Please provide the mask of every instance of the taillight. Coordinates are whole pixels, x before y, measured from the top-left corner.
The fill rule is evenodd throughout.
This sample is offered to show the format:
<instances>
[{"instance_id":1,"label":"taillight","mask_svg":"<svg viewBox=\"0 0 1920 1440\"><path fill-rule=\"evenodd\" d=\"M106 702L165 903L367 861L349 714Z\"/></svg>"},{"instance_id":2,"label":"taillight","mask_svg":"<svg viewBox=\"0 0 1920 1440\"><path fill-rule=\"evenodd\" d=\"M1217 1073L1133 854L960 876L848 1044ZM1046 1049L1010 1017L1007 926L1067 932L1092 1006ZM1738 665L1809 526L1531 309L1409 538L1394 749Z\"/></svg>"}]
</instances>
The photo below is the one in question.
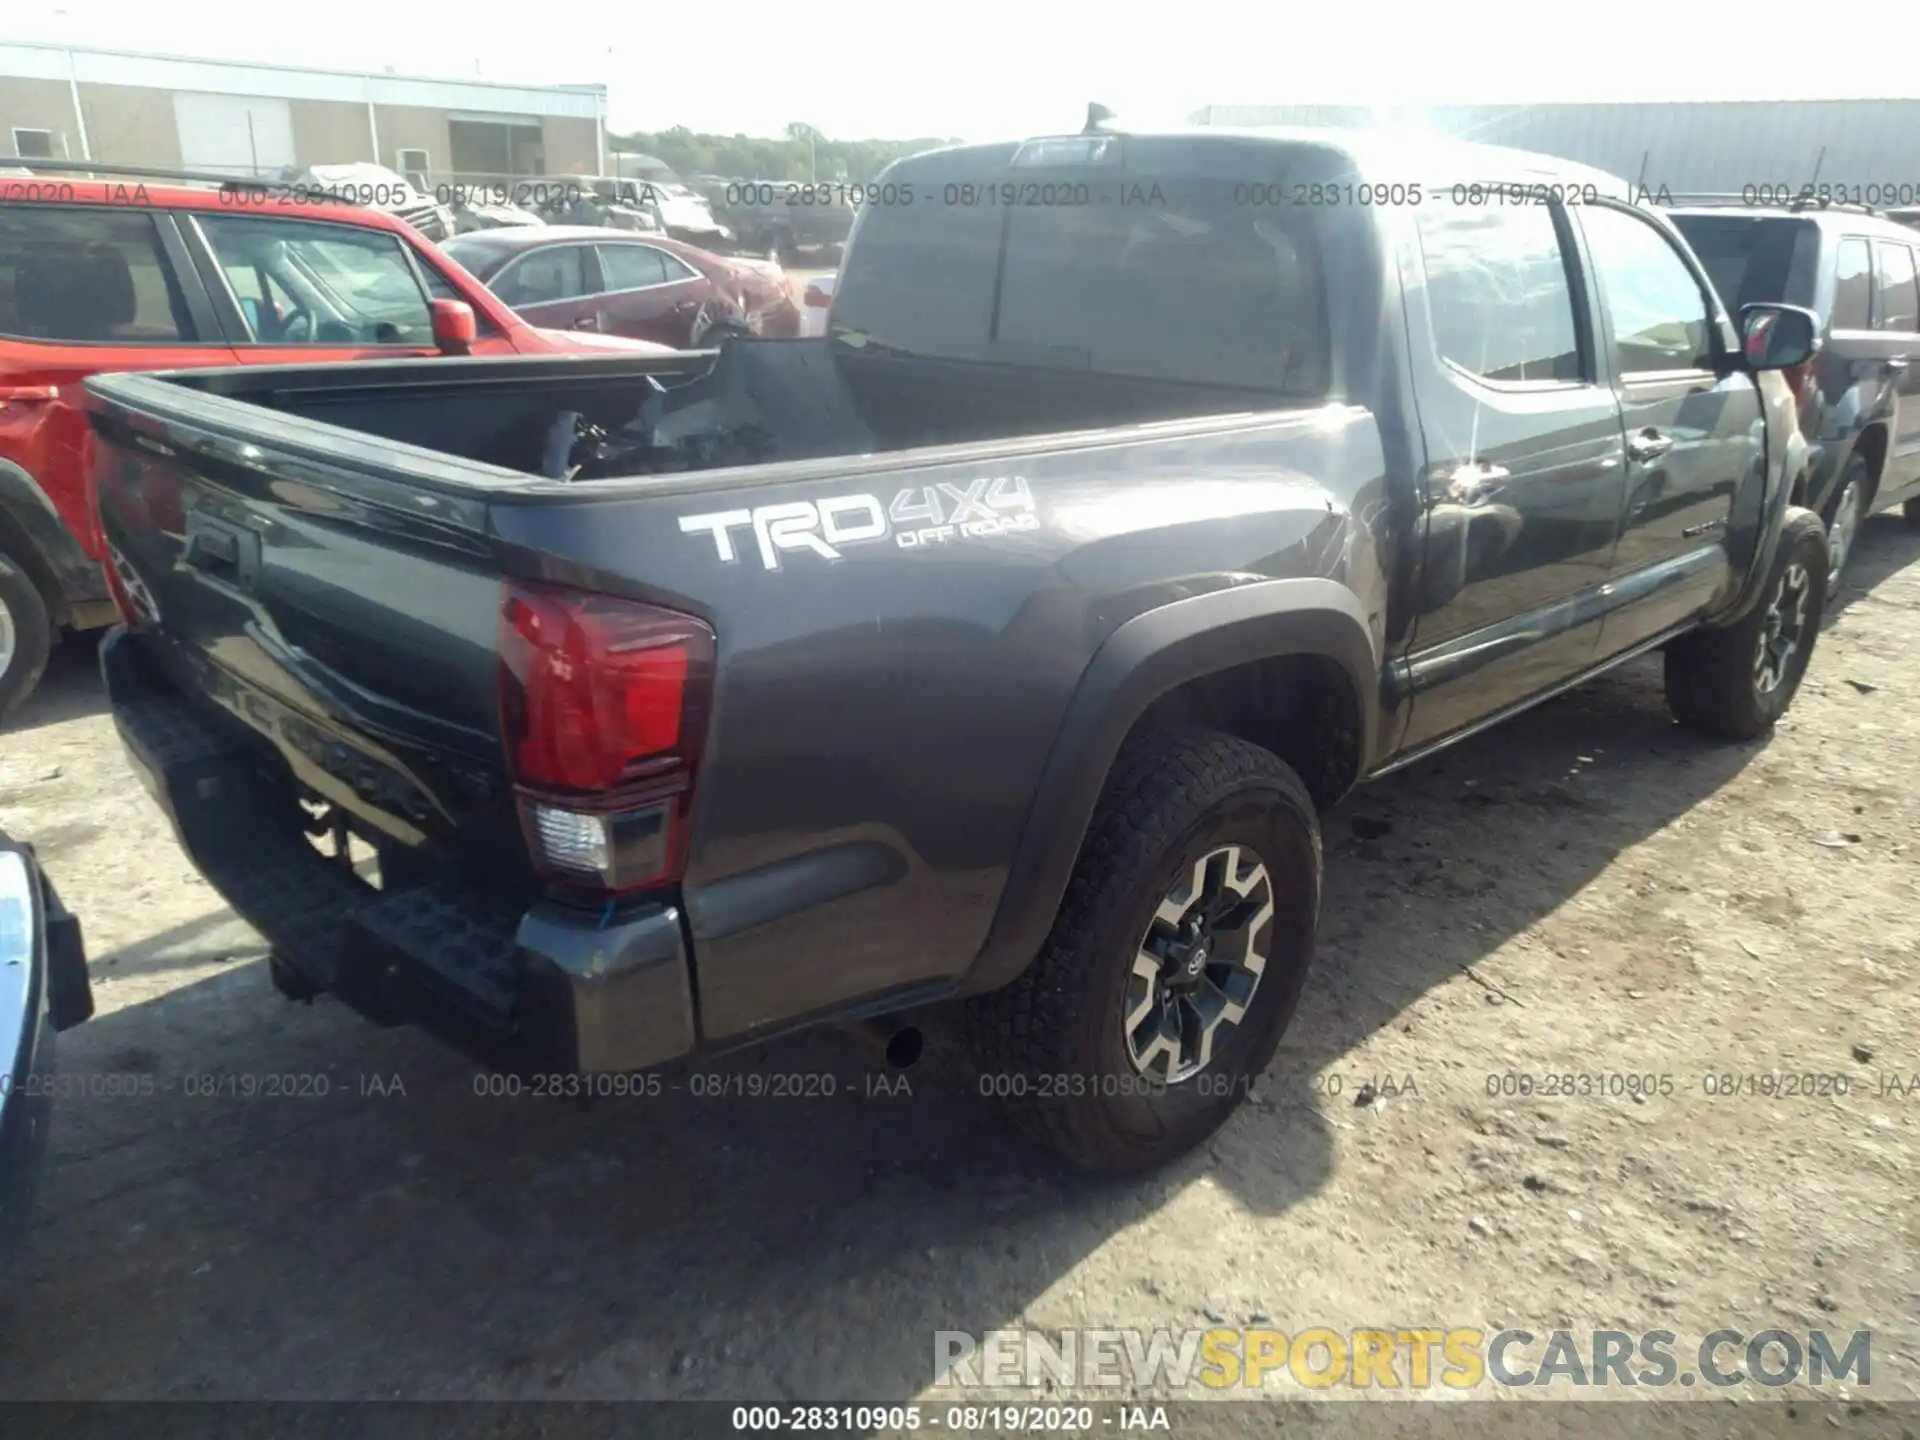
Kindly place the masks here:
<instances>
[{"instance_id":1,"label":"taillight","mask_svg":"<svg viewBox=\"0 0 1920 1440\"><path fill-rule=\"evenodd\" d=\"M508 767L519 791L523 828L536 865L553 880L617 895L676 883L686 863L688 810L707 721L716 643L711 629L694 617L622 598L509 580L503 585L500 639L502 733Z\"/></svg>"}]
</instances>

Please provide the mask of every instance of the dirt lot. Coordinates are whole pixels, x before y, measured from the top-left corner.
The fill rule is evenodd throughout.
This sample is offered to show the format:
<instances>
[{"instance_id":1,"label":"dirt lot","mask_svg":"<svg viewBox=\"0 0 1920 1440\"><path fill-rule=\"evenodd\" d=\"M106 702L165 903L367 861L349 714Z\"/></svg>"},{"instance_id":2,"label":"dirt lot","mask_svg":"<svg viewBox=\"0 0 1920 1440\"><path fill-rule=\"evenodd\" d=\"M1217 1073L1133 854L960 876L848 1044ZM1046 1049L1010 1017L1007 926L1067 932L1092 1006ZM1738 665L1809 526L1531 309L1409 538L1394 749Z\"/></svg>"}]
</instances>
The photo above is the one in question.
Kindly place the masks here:
<instances>
[{"instance_id":1,"label":"dirt lot","mask_svg":"<svg viewBox=\"0 0 1920 1440\"><path fill-rule=\"evenodd\" d=\"M1640 664L1348 800L1328 821L1329 880L1316 981L1261 1095L1209 1147L1144 1184L1088 1184L1009 1140L944 1054L909 1074L912 1097L863 1098L864 1059L837 1033L746 1056L733 1069L838 1072L834 1100L640 1099L591 1107L476 1096L470 1068L417 1033L374 1030L334 1005L292 1006L271 990L258 941L193 874L122 760L84 649L65 652L35 704L0 741L0 825L35 842L89 935L100 1016L61 1042L68 1075L153 1078L148 1095L70 1099L58 1113L35 1232L0 1308L0 1397L695 1397L896 1401L927 1391L935 1329L1212 1324L1580 1327L1874 1330L1872 1399L1920 1393L1916 1205L1920 1100L1881 1091L1920 1072L1916 791L1920 791L1920 537L1885 517L1870 524L1805 691L1769 744L1716 749L1669 724L1654 667ZM1671 1076L1671 1094L1490 1097L1488 1076L1564 1074ZM199 1098L189 1076L327 1075L324 1099ZM1844 1075L1847 1096L1708 1095L1704 1076Z\"/></svg>"}]
</instances>

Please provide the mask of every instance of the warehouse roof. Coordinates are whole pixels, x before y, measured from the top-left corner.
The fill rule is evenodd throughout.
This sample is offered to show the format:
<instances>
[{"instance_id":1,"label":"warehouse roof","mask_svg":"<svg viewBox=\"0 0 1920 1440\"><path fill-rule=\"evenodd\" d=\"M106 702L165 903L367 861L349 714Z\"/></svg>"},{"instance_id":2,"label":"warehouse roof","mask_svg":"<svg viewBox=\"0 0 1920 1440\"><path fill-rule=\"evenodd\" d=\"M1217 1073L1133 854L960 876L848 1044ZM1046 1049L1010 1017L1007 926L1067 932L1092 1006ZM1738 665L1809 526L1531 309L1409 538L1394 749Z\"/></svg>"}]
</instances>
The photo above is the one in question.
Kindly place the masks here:
<instances>
[{"instance_id":1,"label":"warehouse roof","mask_svg":"<svg viewBox=\"0 0 1920 1440\"><path fill-rule=\"evenodd\" d=\"M1427 107L1310 105L1211 105L1191 117L1198 124L1234 127L1275 125L1416 126L1452 136L1561 156L1658 188L1676 191L1737 191L1746 185L1792 187L1814 184L1916 188L1920 174L1920 99L1542 103L1531 105L1443 105ZM1917 203L1887 198L1883 203Z\"/></svg>"},{"instance_id":2,"label":"warehouse roof","mask_svg":"<svg viewBox=\"0 0 1920 1440\"><path fill-rule=\"evenodd\" d=\"M606 89L603 85L526 86L473 79L448 79L380 72L359 72L26 42L0 42L0 76L143 88L424 107L489 114L597 118L605 113Z\"/></svg>"}]
</instances>

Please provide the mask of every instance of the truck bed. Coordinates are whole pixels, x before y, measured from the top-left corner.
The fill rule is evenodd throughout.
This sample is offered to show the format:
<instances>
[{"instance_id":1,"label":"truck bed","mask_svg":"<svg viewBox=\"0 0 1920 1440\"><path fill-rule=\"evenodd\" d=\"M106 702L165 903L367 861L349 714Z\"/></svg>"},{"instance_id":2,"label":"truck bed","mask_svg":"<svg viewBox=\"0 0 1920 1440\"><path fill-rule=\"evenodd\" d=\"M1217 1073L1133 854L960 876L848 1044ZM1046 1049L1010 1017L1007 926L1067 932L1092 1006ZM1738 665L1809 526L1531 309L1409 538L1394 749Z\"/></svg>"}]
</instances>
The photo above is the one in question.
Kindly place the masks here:
<instances>
[{"instance_id":1,"label":"truck bed","mask_svg":"<svg viewBox=\"0 0 1920 1440\"><path fill-rule=\"evenodd\" d=\"M988 366L859 353L825 338L775 341L736 340L720 352L641 358L426 360L179 372L162 377L167 384L504 470L539 476L556 416L573 412L620 444L652 416L666 423L678 454L628 455L624 475L874 454L1258 409L1265 396L1239 388L1173 383L1042 366Z\"/></svg>"},{"instance_id":2,"label":"truck bed","mask_svg":"<svg viewBox=\"0 0 1920 1440\"><path fill-rule=\"evenodd\" d=\"M1134 613L1184 597L1375 561L1380 478L1356 508L1331 500L1318 475L1385 476L1379 428L1366 409L1116 376L834 353L834 342L736 342L714 355L444 360L101 377L88 382L96 500L124 597L145 619L108 648L115 718L197 864L274 943L293 979L386 1018L400 981L491 1035L583 1009L553 995L586 990L672 1022L626 1016L613 1031L552 1041L567 1066L618 1070L684 1051L697 1024L701 1044L731 1043L818 1015L953 992L976 963L1070 699L1101 641ZM668 895L586 910L535 872L503 720L504 597L531 585L694 617L718 638L685 876ZM612 435L646 412L654 438L634 473L565 481L542 473L556 417L572 414ZM633 968L633 988L608 992L608 955Z\"/></svg>"}]
</instances>

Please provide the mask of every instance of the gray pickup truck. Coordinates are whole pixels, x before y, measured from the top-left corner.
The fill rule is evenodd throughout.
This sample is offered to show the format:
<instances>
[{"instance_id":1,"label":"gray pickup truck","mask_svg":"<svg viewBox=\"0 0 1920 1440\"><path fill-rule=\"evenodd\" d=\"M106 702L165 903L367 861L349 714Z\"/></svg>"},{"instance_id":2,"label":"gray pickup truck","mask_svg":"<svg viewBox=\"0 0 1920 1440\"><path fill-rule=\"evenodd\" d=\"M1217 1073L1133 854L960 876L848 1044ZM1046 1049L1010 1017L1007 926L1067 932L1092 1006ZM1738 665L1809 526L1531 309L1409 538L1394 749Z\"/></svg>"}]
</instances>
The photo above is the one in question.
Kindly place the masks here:
<instances>
[{"instance_id":1,"label":"gray pickup truck","mask_svg":"<svg viewBox=\"0 0 1920 1440\"><path fill-rule=\"evenodd\" d=\"M888 1026L930 1002L960 1000L990 1088L1080 1164L1116 1171L1162 1163L1218 1127L1269 1061L1306 983L1322 876L1318 812L1350 790L1638 654L1663 647L1671 710L1688 727L1737 741L1759 736L1784 712L1810 658L1826 594L1821 524L1787 503L1805 455L1781 367L1805 362L1815 341L1806 310L1751 306L1735 327L1678 234L1610 177L1508 151L1297 131L1081 134L933 152L897 163L854 229L826 337L649 357L401 361L90 379L96 494L125 625L102 648L114 714L134 763L199 868L272 945L274 978L293 997L331 993L377 1021L429 1026L491 1065L584 1078L584 1088L824 1021Z\"/></svg>"}]
</instances>

